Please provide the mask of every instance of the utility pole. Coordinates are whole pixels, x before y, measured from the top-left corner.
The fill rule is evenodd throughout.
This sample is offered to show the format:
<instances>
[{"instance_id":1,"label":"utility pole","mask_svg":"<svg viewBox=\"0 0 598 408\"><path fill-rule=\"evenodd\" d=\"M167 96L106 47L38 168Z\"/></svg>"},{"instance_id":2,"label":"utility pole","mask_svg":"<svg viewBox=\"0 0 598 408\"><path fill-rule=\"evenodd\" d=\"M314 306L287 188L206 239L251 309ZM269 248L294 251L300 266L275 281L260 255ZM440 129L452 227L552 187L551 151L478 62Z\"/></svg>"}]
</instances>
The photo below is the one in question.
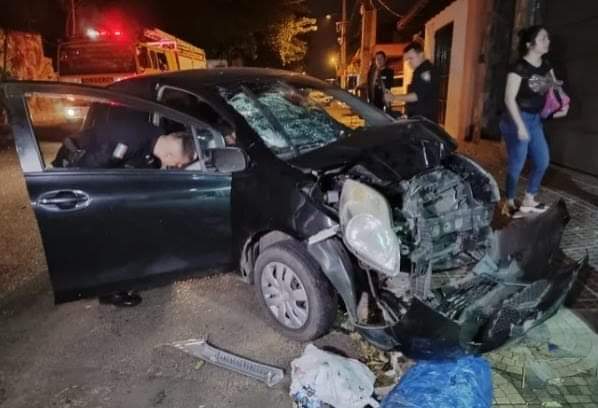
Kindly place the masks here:
<instances>
[{"instance_id":1,"label":"utility pole","mask_svg":"<svg viewBox=\"0 0 598 408\"><path fill-rule=\"evenodd\" d=\"M76 0L69 0L69 5L67 6L68 10L66 22L65 27L65 36L73 38L76 34Z\"/></svg>"},{"instance_id":2,"label":"utility pole","mask_svg":"<svg viewBox=\"0 0 598 408\"><path fill-rule=\"evenodd\" d=\"M377 11L371 0L362 0L361 10L362 18L362 28L360 54L360 67L359 71L360 75L360 82L363 83L367 82L367 76L370 62L372 58L372 52L377 40L376 36L377 30Z\"/></svg>"},{"instance_id":3,"label":"utility pole","mask_svg":"<svg viewBox=\"0 0 598 408\"><path fill-rule=\"evenodd\" d=\"M347 84L346 85L347 71L347 53L348 31L347 10L347 0L342 0L342 20L341 24L340 57L340 66L341 70L340 74L341 84L340 82L341 88L345 89Z\"/></svg>"},{"instance_id":4,"label":"utility pole","mask_svg":"<svg viewBox=\"0 0 598 408\"><path fill-rule=\"evenodd\" d=\"M8 56L8 48L9 34L9 30L4 28L3 32L4 36L3 58L3 69L2 76L1 80L5 81L8 77L8 70L7 66Z\"/></svg>"}]
</instances>

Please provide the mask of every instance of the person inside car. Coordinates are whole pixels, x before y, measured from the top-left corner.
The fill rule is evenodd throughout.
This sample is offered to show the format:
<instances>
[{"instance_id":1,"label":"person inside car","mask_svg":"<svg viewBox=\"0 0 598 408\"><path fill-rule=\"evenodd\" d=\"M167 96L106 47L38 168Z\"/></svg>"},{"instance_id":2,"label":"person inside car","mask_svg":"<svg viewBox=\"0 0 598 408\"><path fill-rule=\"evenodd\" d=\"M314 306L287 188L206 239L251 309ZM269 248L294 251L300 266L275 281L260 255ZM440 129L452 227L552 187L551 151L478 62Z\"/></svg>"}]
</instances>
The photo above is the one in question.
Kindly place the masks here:
<instances>
[{"instance_id":1,"label":"person inside car","mask_svg":"<svg viewBox=\"0 0 598 408\"><path fill-rule=\"evenodd\" d=\"M186 132L176 132L165 134L158 128L147 122L137 121L117 120L91 127L82 131L75 137L65 139L53 163L53 167L111 168L181 168L192 162L196 157L192 136ZM100 304L109 304L121 307L130 307L138 305L142 299L136 291L118 291L98 297Z\"/></svg>"},{"instance_id":2,"label":"person inside car","mask_svg":"<svg viewBox=\"0 0 598 408\"><path fill-rule=\"evenodd\" d=\"M55 159L52 163L54 167L103 168L181 168L190 163L195 157L195 152L192 136L186 132L174 132L165 134L158 128L146 122L122 121L106 122L81 131L75 138L66 138Z\"/></svg>"}]
</instances>

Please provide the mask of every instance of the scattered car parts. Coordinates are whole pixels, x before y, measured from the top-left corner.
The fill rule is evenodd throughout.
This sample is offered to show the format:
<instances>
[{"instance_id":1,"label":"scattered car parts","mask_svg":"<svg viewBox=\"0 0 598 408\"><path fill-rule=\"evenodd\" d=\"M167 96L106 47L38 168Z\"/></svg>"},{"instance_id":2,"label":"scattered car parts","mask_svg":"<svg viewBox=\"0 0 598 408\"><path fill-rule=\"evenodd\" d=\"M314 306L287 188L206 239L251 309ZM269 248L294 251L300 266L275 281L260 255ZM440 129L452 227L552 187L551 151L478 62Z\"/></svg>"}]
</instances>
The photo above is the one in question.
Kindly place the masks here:
<instances>
[{"instance_id":1,"label":"scattered car parts","mask_svg":"<svg viewBox=\"0 0 598 408\"><path fill-rule=\"evenodd\" d=\"M284 371L280 368L261 363L224 351L209 344L207 339L192 339L184 341L176 342L171 344L172 346L201 359L209 363L255 379L266 384L268 387L272 387L279 383L284 377Z\"/></svg>"}]
</instances>

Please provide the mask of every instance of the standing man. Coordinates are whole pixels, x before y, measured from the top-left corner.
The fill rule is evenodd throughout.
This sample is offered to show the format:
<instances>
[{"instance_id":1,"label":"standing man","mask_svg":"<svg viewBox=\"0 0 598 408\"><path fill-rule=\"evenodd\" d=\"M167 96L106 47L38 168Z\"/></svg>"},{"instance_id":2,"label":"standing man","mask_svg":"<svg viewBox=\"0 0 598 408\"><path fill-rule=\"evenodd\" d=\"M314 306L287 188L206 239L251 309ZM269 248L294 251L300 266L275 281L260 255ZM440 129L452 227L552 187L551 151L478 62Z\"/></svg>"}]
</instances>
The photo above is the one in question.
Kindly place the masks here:
<instances>
[{"instance_id":1,"label":"standing man","mask_svg":"<svg viewBox=\"0 0 598 408\"><path fill-rule=\"evenodd\" d=\"M386 54L382 51L378 51L375 55L374 61L372 63L368 72L367 85L368 102L382 110L389 112L391 104L386 102L385 94L391 90L394 74L393 70L387 66Z\"/></svg>"},{"instance_id":2,"label":"standing man","mask_svg":"<svg viewBox=\"0 0 598 408\"><path fill-rule=\"evenodd\" d=\"M385 95L385 101L389 104L395 101L406 102L405 114L408 116L420 115L438 123L440 82L438 73L433 64L425 58L422 45L418 43L414 42L406 47L404 51L404 58L414 71L412 81L408 87L408 94L398 95L393 95L388 92Z\"/></svg>"}]
</instances>

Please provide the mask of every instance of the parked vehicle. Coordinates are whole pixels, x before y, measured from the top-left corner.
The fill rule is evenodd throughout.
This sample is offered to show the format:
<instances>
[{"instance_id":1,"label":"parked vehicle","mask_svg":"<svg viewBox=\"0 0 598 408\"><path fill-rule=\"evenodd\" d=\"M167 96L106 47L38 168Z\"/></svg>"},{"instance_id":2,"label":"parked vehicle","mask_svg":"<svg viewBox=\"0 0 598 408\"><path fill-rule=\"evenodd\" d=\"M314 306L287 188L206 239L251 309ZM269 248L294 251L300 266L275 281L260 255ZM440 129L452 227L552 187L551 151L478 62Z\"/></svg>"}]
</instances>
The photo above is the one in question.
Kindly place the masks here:
<instances>
[{"instance_id":1,"label":"parked vehicle","mask_svg":"<svg viewBox=\"0 0 598 408\"><path fill-rule=\"evenodd\" d=\"M551 316L566 298L584 261L569 261L558 248L568 216L562 201L543 214L515 222L497 231L491 222L500 193L494 178L473 160L457 152L454 140L439 127L424 119L396 120L338 88L306 76L280 71L247 68L178 72L123 80L106 89L71 84L11 82L1 84L2 98L9 111L17 149L44 244L56 302L63 302L172 280L183 275L204 273L218 266L236 265L243 280L254 287L267 319L285 335L305 342L326 334L332 328L340 301L357 331L382 350L399 349L413 357L434 357L492 350ZM194 135L197 160L183 169L140 169L122 163L110 168L52 168L50 164L63 136L76 142L80 132L117 121L150 123L164 133L182 129ZM27 105L52 106L70 98L89 101L86 117L77 124L44 125L28 115Z\"/></svg>"}]
</instances>

